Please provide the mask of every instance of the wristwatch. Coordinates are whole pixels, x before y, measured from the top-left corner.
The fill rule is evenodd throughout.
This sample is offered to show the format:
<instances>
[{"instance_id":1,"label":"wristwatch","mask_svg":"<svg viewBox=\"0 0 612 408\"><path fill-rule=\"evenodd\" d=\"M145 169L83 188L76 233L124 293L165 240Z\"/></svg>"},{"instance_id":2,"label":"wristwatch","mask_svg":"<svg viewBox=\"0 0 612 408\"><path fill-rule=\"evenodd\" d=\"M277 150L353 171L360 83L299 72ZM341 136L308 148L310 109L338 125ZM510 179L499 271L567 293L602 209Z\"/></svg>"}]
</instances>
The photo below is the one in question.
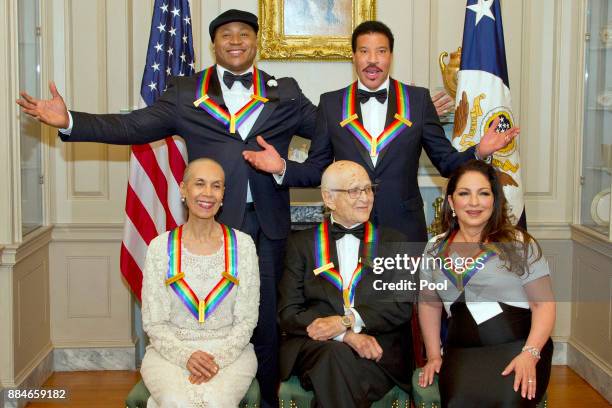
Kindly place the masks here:
<instances>
[{"instance_id":1,"label":"wristwatch","mask_svg":"<svg viewBox=\"0 0 612 408\"><path fill-rule=\"evenodd\" d=\"M347 330L352 328L352 324L351 319L349 315L344 315L346 316L341 316L341 322L342 324Z\"/></svg>"}]
</instances>

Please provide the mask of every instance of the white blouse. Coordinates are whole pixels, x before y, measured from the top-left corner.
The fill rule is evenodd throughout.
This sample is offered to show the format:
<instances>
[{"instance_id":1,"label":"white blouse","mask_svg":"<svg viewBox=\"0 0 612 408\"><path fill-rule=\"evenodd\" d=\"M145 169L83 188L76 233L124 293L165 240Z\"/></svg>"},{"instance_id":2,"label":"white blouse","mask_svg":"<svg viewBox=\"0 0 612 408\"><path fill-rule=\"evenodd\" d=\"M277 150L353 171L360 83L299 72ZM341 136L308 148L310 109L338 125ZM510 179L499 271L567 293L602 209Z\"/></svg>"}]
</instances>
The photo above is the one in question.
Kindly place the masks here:
<instances>
[{"instance_id":1,"label":"white blouse","mask_svg":"<svg viewBox=\"0 0 612 408\"><path fill-rule=\"evenodd\" d=\"M502 309L498 303L503 303L511 306L529 309L529 301L524 286L540 278L550 275L548 264L544 256L533 263L535 244L532 244L529 251L529 271L521 276L506 269L503 263L496 254L488 259L482 268L473 275L461 292L440 268L423 262L420 272L421 288L425 282L437 284L436 292L443 303L448 315L451 315L450 307L464 292L466 305L476 323L480 324L501 313ZM425 256L428 256L440 236L430 239L424 251ZM460 256L454 252L448 255L454 260ZM421 297L421 301L426 301Z\"/></svg>"}]
</instances>

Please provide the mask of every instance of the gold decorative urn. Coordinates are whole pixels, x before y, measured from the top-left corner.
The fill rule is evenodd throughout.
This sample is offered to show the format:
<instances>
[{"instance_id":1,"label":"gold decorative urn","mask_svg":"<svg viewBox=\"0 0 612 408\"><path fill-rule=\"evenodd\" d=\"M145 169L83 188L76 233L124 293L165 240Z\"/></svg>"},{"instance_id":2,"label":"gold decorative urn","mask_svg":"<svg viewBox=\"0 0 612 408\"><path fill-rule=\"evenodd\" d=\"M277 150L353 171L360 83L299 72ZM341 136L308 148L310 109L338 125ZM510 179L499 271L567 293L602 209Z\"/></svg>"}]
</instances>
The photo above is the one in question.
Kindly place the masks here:
<instances>
[{"instance_id":1,"label":"gold decorative urn","mask_svg":"<svg viewBox=\"0 0 612 408\"><path fill-rule=\"evenodd\" d=\"M431 224L427 227L427 231L434 236L443 233L442 220L442 209L444 198L442 197L437 197L432 204L434 211L434 217Z\"/></svg>"},{"instance_id":2,"label":"gold decorative urn","mask_svg":"<svg viewBox=\"0 0 612 408\"><path fill-rule=\"evenodd\" d=\"M460 68L461 52L461 46L455 52L451 52L449 62L445 64L445 60L449 55L446 51L442 52L439 57L439 63L442 75L444 86L447 91L451 97L455 100L457 88L458 81L457 74Z\"/></svg>"}]
</instances>

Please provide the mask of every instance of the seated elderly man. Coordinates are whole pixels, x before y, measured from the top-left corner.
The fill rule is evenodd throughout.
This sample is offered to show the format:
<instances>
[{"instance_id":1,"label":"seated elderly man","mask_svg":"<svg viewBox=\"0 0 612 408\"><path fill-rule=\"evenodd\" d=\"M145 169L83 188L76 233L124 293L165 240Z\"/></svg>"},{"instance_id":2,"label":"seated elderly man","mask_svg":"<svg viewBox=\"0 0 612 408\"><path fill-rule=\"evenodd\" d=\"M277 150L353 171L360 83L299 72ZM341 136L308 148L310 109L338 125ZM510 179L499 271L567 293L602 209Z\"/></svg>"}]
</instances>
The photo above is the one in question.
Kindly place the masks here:
<instances>
[{"instance_id":1,"label":"seated elderly man","mask_svg":"<svg viewBox=\"0 0 612 408\"><path fill-rule=\"evenodd\" d=\"M377 227L368 221L373 204L375 187L364 168L352 161L336 161L323 173L321 189L324 203L331 211L331 216L315 228L297 232L290 238L287 248L285 271L279 286L279 317L283 338L280 351L281 379L286 379L297 374L304 389L315 391L315 407L364 407L381 398L396 384L408 392L413 367L410 328L412 304L406 292L375 290L380 287L380 282L398 281L399 271L385 270L381 275L373 272L374 259L378 257L396 257L391 244L403 241L403 236L391 230Z\"/></svg>"}]
</instances>

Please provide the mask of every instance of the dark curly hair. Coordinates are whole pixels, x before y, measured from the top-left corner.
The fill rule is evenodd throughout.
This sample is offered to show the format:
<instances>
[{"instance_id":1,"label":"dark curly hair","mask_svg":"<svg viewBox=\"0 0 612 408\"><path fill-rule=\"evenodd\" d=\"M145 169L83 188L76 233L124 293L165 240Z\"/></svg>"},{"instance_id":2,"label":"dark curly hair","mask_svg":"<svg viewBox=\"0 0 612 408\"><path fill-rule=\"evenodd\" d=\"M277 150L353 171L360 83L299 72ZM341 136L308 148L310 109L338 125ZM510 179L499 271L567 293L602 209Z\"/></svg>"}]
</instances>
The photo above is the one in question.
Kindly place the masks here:
<instances>
[{"instance_id":1,"label":"dark curly hair","mask_svg":"<svg viewBox=\"0 0 612 408\"><path fill-rule=\"evenodd\" d=\"M355 53L356 49L357 38L362 35L366 34L377 33L385 35L388 39L389 43L389 49L392 54L394 46L394 37L390 28L382 22L373 20L369 20L361 23L354 29L351 40L352 52Z\"/></svg>"},{"instance_id":2,"label":"dark curly hair","mask_svg":"<svg viewBox=\"0 0 612 408\"><path fill-rule=\"evenodd\" d=\"M432 252L438 251L443 243L447 241L460 227L457 218L452 216L452 210L448 198L453 195L461 178L468 172L476 172L481 174L489 181L493 197L493 208L491 216L481 232L480 243L482 249L486 246L494 250L504 263L507 270L515 273L520 276L528 272L530 265L540 259L542 255L541 248L535 239L525 230L512 224L509 214L507 202L501 185L498 179L498 171L492 166L482 161L472 160L465 163L455 170L449 179L444 202L442 208L442 227L445 232L435 243ZM533 253L529 253L532 246ZM532 258L532 263L527 261Z\"/></svg>"}]
</instances>

